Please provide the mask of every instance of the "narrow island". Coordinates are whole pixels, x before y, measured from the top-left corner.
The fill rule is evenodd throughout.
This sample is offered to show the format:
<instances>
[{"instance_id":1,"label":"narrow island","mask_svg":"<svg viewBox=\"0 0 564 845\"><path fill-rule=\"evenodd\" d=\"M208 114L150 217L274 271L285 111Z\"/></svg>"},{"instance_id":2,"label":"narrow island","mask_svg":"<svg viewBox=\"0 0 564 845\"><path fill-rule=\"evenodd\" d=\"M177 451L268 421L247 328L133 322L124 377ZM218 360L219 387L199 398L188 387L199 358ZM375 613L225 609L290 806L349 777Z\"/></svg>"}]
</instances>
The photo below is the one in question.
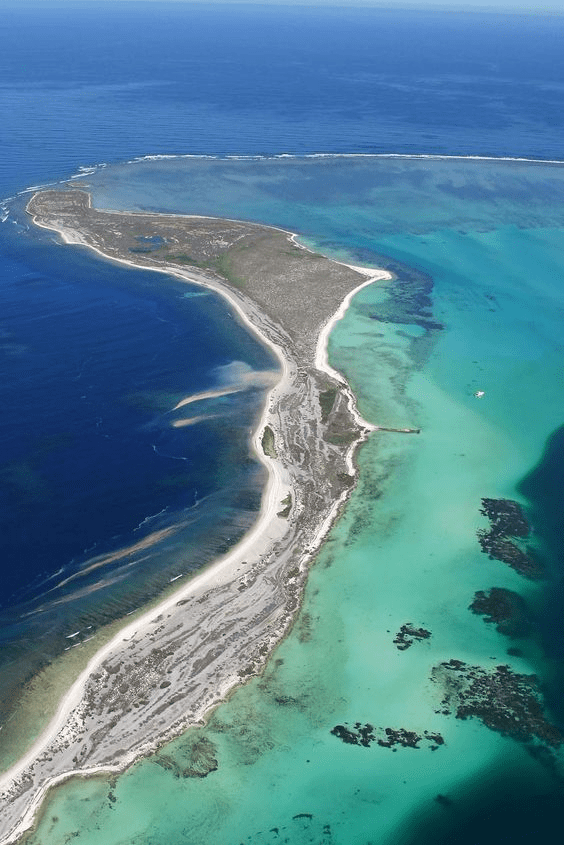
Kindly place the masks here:
<instances>
[{"instance_id":1,"label":"narrow island","mask_svg":"<svg viewBox=\"0 0 564 845\"><path fill-rule=\"evenodd\" d=\"M324 257L298 244L292 232L234 220L175 215L102 211L92 208L90 195L81 189L36 192L26 208L37 225L58 232L66 244L81 244L110 259L169 275L216 290L228 300L235 314L273 350L280 363L280 378L268 394L252 445L269 473L259 516L252 530L227 554L123 629L95 655L59 704L56 715L30 750L0 778L0 844L14 843L33 822L34 815L48 788L72 775L121 770L192 725L203 723L207 713L238 685L261 670L275 645L285 635L299 605L308 567L355 484L355 451L375 427L361 419L348 383L327 362L327 340L334 323L343 316L354 293L374 281L392 278L386 271L353 267Z\"/></svg>"}]
</instances>

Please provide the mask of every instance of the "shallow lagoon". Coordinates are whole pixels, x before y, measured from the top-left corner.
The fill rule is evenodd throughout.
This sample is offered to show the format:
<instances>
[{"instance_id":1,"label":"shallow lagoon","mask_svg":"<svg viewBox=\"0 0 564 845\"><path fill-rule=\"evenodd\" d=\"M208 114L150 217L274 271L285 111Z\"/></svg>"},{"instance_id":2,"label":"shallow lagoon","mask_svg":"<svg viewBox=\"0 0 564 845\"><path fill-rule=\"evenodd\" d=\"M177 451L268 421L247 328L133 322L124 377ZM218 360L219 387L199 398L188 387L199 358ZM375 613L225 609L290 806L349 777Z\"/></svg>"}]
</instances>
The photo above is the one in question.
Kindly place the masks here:
<instances>
[{"instance_id":1,"label":"shallow lagoon","mask_svg":"<svg viewBox=\"0 0 564 845\"><path fill-rule=\"evenodd\" d=\"M536 585L480 552L475 531L486 523L479 511L482 496L516 498L529 505L516 488L540 459L548 436L563 423L561 324L564 311L564 172L560 168L508 163L369 159L289 160L248 162L173 161L143 162L102 170L91 177L95 203L116 208L150 207L257 219L298 230L325 251L365 263L388 262L398 277L392 284L362 290L330 338L330 360L350 378L365 417L382 426L422 428L419 436L376 432L359 454L360 482L311 573L303 607L290 636L276 651L262 678L254 680L216 710L207 728L192 730L119 778L72 782L60 788L46 806L41 826L29 842L130 843L297 843L442 842L518 842L550 835L562 797L560 780L522 744L491 731L475 719L462 721L440 713L440 692L429 678L433 665L454 658L488 667L504 662L519 672L539 672L552 703L561 698L546 612L528 640L511 641L467 609L476 591L498 586L514 590L529 600L534 620L563 573L539 518L534 539L547 561L549 580ZM446 743L433 750L427 741L415 748L346 745L329 732L335 725L356 723L441 733ZM400 652L392 640L407 621L425 627L433 635ZM213 771L201 778L179 776L188 768L198 741ZM522 656L508 656L507 649L517 644ZM551 606L556 620L563 608Z\"/></svg>"}]
</instances>

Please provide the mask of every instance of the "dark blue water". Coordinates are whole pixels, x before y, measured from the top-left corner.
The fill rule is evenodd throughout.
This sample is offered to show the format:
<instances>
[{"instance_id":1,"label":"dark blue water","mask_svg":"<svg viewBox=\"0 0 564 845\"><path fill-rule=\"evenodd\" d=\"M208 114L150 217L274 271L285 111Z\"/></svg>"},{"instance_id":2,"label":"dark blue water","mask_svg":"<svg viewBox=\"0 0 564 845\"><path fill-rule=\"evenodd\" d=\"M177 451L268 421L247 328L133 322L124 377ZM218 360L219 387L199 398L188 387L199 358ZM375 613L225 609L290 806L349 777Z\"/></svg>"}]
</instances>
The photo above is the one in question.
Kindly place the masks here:
<instances>
[{"instance_id":1,"label":"dark blue water","mask_svg":"<svg viewBox=\"0 0 564 845\"><path fill-rule=\"evenodd\" d=\"M333 152L469 155L564 159L564 17L500 14L155 2L41 2L5 0L0 17L0 197L10 197L31 186L62 180L88 166L154 154L261 155ZM0 229L0 461L1 547L0 611L4 710L24 677L63 648L68 631L97 625L139 606L178 574L203 564L253 522L261 484L260 472L248 456L247 436L263 394L255 388L207 408L212 418L199 425L174 430L166 413L182 397L235 379L234 360L255 371L272 366L271 358L239 327L215 297L185 297L186 288L161 276L121 269L55 243L49 233L26 230L21 200L7 204L10 216ZM550 509L559 478L541 468L524 491L543 513ZM137 554L91 568L91 563L160 531L166 532L149 554ZM554 538L554 520L545 516L546 531Z\"/></svg>"},{"instance_id":2,"label":"dark blue water","mask_svg":"<svg viewBox=\"0 0 564 845\"><path fill-rule=\"evenodd\" d=\"M262 389L244 375L273 367L272 356L245 331L216 296L158 274L126 269L98 259L86 251L61 246L49 232L29 230L20 210L21 226L8 220L1 229L0 422L0 533L2 549L0 591L0 671L2 675L1 710L8 713L16 689L37 668L70 644L66 636L80 629L83 640L104 623L140 607L177 577L202 567L235 541L256 519L263 479L261 469L249 456L248 437L264 394ZM190 405L191 414L171 411L181 399L208 389L236 388L236 393ZM197 425L175 428L173 422L188 416L204 416Z\"/></svg>"},{"instance_id":3,"label":"dark blue water","mask_svg":"<svg viewBox=\"0 0 564 845\"><path fill-rule=\"evenodd\" d=\"M39 2L6 0L0 18L0 95L2 103L0 189L7 193L75 171L78 166L151 154L251 154L327 152L385 152L501 155L562 158L564 19L557 17L343 8L278 7L274 5L146 2Z\"/></svg>"},{"instance_id":4,"label":"dark blue water","mask_svg":"<svg viewBox=\"0 0 564 845\"><path fill-rule=\"evenodd\" d=\"M210 495L219 485L216 479L228 448L216 449L216 424L199 424L189 434L186 428L172 428L170 411L183 397L224 383L223 371L235 359L254 367L269 367L271 360L232 319L228 336L222 324L226 314L214 295L185 297L199 289L163 280L163 275L128 270L53 244L28 245L24 253L6 259L4 267L0 401L2 405L0 452L3 479L1 516L4 572L0 597L2 607L33 592L35 582L84 554L99 554L126 538L145 518L164 509L181 510ZM252 423L252 414L224 401L211 408L247 427Z\"/></svg>"}]
</instances>

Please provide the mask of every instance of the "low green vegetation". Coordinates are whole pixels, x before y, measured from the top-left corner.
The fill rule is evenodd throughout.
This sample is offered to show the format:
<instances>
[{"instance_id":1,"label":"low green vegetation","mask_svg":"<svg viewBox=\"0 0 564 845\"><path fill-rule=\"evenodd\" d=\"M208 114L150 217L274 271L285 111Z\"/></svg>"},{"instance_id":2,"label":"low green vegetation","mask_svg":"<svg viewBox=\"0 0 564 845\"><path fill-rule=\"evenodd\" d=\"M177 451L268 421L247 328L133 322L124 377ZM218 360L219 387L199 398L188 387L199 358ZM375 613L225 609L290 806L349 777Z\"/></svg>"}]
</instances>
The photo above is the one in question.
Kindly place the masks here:
<instances>
[{"instance_id":1,"label":"low green vegetation","mask_svg":"<svg viewBox=\"0 0 564 845\"><path fill-rule=\"evenodd\" d=\"M283 499L281 503L283 507L281 511L277 513L277 517L286 518L289 516L292 506L292 497L289 492L288 495Z\"/></svg>"},{"instance_id":2,"label":"low green vegetation","mask_svg":"<svg viewBox=\"0 0 564 845\"><path fill-rule=\"evenodd\" d=\"M319 400L321 411L321 419L322 423L326 423L329 416L334 406L337 394L337 388L331 388L321 392L319 395Z\"/></svg>"},{"instance_id":3,"label":"low green vegetation","mask_svg":"<svg viewBox=\"0 0 564 845\"><path fill-rule=\"evenodd\" d=\"M222 276L235 287L241 289L245 288L245 281L234 273L228 255L223 254L214 262L218 273Z\"/></svg>"},{"instance_id":4,"label":"low green vegetation","mask_svg":"<svg viewBox=\"0 0 564 845\"><path fill-rule=\"evenodd\" d=\"M203 265L191 256L185 253L181 253L177 254L170 254L166 255L166 260L175 263L201 267L205 265Z\"/></svg>"},{"instance_id":5,"label":"low green vegetation","mask_svg":"<svg viewBox=\"0 0 564 845\"><path fill-rule=\"evenodd\" d=\"M272 458L276 458L277 456L275 446L274 432L270 426L265 426L261 442L264 454Z\"/></svg>"},{"instance_id":6,"label":"low green vegetation","mask_svg":"<svg viewBox=\"0 0 564 845\"><path fill-rule=\"evenodd\" d=\"M351 444L358 439L358 434L354 431L345 431L341 433L336 433L325 437L325 441L333 445L347 445Z\"/></svg>"}]
</instances>

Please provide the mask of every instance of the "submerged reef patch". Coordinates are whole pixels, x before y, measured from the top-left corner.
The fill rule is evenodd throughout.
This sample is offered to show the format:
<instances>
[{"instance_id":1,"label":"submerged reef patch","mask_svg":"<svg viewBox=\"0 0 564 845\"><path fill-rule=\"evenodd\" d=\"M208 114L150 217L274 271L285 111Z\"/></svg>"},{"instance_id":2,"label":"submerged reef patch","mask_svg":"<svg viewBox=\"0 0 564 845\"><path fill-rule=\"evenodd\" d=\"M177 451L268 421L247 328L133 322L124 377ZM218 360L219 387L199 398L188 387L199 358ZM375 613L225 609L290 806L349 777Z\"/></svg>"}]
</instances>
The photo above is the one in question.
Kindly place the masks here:
<instances>
[{"instance_id":1,"label":"submerged reef patch","mask_svg":"<svg viewBox=\"0 0 564 845\"><path fill-rule=\"evenodd\" d=\"M506 665L498 666L491 670L469 665L455 658L433 667L431 680L442 687L443 695L440 709L436 711L445 715L454 713L457 719L476 717L490 729L523 742L539 741L542 745L556 748L562 744L564 737L559 729L548 721L544 713L537 677L533 675L516 674Z\"/></svg>"},{"instance_id":2,"label":"submerged reef patch","mask_svg":"<svg viewBox=\"0 0 564 845\"><path fill-rule=\"evenodd\" d=\"M496 630L500 633L512 638L523 638L529 636L531 632L531 621L528 606L524 599L513 591L504 588L494 587L487 591L477 591L469 608L475 615L483 615L486 623L496 623Z\"/></svg>"},{"instance_id":3,"label":"submerged reef patch","mask_svg":"<svg viewBox=\"0 0 564 845\"><path fill-rule=\"evenodd\" d=\"M527 537L530 533L530 527L524 515L520 504L515 501L507 499L502 499L482 498L482 507L480 512L489 519L492 529L500 534L509 535L516 537Z\"/></svg>"},{"instance_id":4,"label":"submerged reef patch","mask_svg":"<svg viewBox=\"0 0 564 845\"><path fill-rule=\"evenodd\" d=\"M431 637L431 632L423 627L416 627L410 621L401 626L400 630L396 635L393 641L396 645L397 649L403 651L408 649L416 640L420 641Z\"/></svg>"},{"instance_id":5,"label":"submerged reef patch","mask_svg":"<svg viewBox=\"0 0 564 845\"><path fill-rule=\"evenodd\" d=\"M425 741L430 744L431 750L435 750L444 743L444 739L440 733L425 731L421 734L403 728L395 729L390 727L382 728L376 728L368 722L364 725L357 721L352 728L345 725L337 725L329 732L347 744L358 745L368 747L375 742L381 747L396 749L393 747L397 745L406 748L420 748L419 742Z\"/></svg>"},{"instance_id":6,"label":"submerged reef patch","mask_svg":"<svg viewBox=\"0 0 564 845\"><path fill-rule=\"evenodd\" d=\"M488 518L490 522L490 529L478 529L477 535L482 551L491 559L495 559L505 563L522 576L534 580L542 578L544 574L544 566L530 546L523 548L514 541L518 538L522 539L528 537L530 533L530 528L519 503L506 499L499 499L483 498L480 513Z\"/></svg>"}]
</instances>

